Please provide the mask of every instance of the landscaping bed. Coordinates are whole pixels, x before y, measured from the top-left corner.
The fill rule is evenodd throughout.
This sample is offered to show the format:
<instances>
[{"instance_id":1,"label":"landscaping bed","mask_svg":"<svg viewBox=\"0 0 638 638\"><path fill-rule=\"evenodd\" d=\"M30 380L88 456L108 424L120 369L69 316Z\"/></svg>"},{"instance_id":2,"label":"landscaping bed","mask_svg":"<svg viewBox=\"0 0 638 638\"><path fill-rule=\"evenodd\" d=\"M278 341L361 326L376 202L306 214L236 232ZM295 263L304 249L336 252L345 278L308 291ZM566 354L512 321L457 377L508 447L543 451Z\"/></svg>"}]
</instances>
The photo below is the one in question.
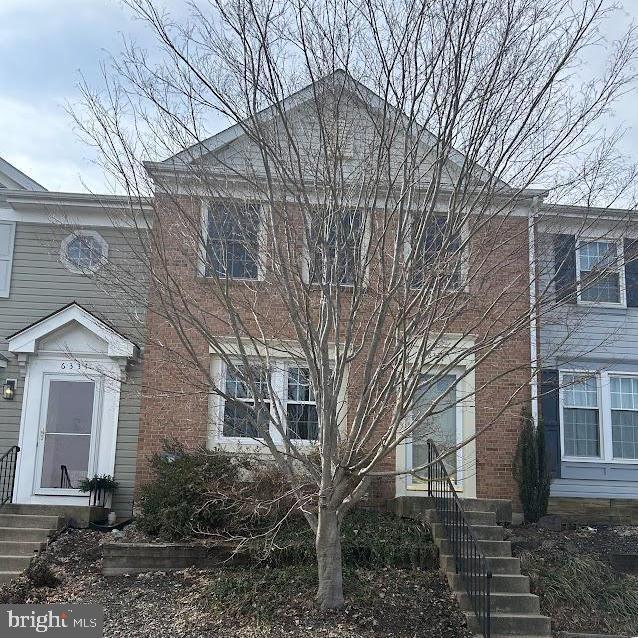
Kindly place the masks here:
<instances>
[{"instance_id":1,"label":"landscaping bed","mask_svg":"<svg viewBox=\"0 0 638 638\"><path fill-rule=\"evenodd\" d=\"M552 627L555 632L575 632L609 634L628 636L638 635L638 576L633 574L628 560L619 559L619 555L638 554L638 526L586 526L558 531L547 530L534 525L528 525L509 529L508 536L512 543L513 554L521 559L523 573L530 575L533 594L540 595L542 612L552 617Z\"/></svg>"},{"instance_id":2,"label":"landscaping bed","mask_svg":"<svg viewBox=\"0 0 638 638\"><path fill-rule=\"evenodd\" d=\"M204 570L191 568L170 572L159 571L129 576L105 577L101 574L104 543L112 541L112 535L86 530L70 530L59 537L36 562L31 574L0 588L0 603L55 603L82 602L103 605L105 610L105 636L160 637L164 636L196 638L211 635L221 638L278 638L283 636L365 638L392 636L410 638L470 638L453 594L430 561L435 552L426 531L420 538L421 551L417 553L411 544L395 547L395 537L404 532L401 520L394 526L389 518L363 517L378 530L373 540L361 520L354 516L344 547L346 608L337 612L320 612L315 606L316 569L313 561L306 560L307 542L291 530L288 538L282 538L272 561L253 561L250 565ZM417 567L417 562L430 563L429 567ZM127 535L129 541L135 533L133 528Z\"/></svg>"}]
</instances>

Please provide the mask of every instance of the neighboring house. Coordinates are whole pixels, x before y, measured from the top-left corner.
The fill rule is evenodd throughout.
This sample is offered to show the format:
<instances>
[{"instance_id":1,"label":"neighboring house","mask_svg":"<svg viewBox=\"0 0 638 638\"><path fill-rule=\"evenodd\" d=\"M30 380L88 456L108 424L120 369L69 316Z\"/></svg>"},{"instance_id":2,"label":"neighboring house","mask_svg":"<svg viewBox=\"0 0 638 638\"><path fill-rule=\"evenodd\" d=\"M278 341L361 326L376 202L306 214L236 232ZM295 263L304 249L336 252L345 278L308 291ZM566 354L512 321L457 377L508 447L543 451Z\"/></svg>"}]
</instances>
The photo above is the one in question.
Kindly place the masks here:
<instances>
[{"instance_id":1,"label":"neighboring house","mask_svg":"<svg viewBox=\"0 0 638 638\"><path fill-rule=\"evenodd\" d=\"M601 515L617 500L638 499L638 261L638 220L631 211L554 206L540 212L537 244L541 271L538 278L538 288L546 288L563 303L543 315L540 323L541 395L540 400L553 478L551 492L556 512L569 509L570 504L561 499L574 498L581 500L571 502L572 511L585 511L588 506L599 506Z\"/></svg>"},{"instance_id":2,"label":"neighboring house","mask_svg":"<svg viewBox=\"0 0 638 638\"><path fill-rule=\"evenodd\" d=\"M470 393L481 387L477 394L442 414L439 425L451 441L462 441L493 421L494 425L459 452L455 460L457 487L465 497L512 498L516 491L511 469L521 423L520 405L506 406L509 399L529 379L530 357L530 332L524 329L503 343L497 355L482 363L460 385L458 391ZM143 396L138 449L138 485L149 479L148 456L161 449L163 439L171 436L189 446L202 445L249 449L254 440L232 421L237 410L228 409L224 400L201 391L204 376L184 363L189 357L179 336L153 308L161 305L154 290L150 293L147 320L148 345L144 356L144 386L156 389L152 396ZM162 162L146 164L156 184L156 210L165 236L180 238L180 228L171 228L178 205L193 225L205 229L205 242L233 242L232 225L221 223L227 198L193 194L188 185L195 183L202 170L202 161L188 162L203 155L207 179L234 187L237 208L251 189L241 182L241 170L260 171L258 154L238 124L217 134L196 148ZM489 235L477 235L469 256L489 272L485 291L471 288L467 293L475 297L478 310L491 299L490 286L501 291L513 281L520 281L520 289L512 289L512 313L526 314L529 302L528 217L538 192L524 192L517 199L517 213L498 229L501 252L514 255L504 264L497 254L485 254L482 245L492 245ZM202 316L214 318L218 312L206 281L207 274L219 265L207 262L197 250L174 243L163 257L167 271L180 273L185 297L199 300ZM304 379L308 372L286 362L285 355L271 381L281 404L290 413L314 407ZM227 392L235 392L241 387L203 338L192 346L200 356L208 356L211 374ZM358 84L352 97L352 120L364 124L352 127L360 131L372 126L364 121L371 109L381 109L382 99ZM248 255L244 245L234 250L238 259L226 268L245 285L260 281L257 254ZM399 448L394 459L388 459L390 467L405 470L424 462L425 446L407 443ZM408 494L427 494L425 485L405 475L385 487L384 498ZM300 109L313 98L313 87L307 87L282 103L285 110ZM265 335L265 339L296 339L284 314L272 322L283 332ZM216 341L227 343L229 357L237 346L221 318ZM363 392L358 375L349 372L347 393ZM312 422L307 421L299 438L311 438ZM472 363L464 360L451 374L458 376ZM488 383L497 373L515 369L494 383ZM366 100L368 109L357 108L357 100ZM348 146L348 153L357 153L355 144ZM267 295L259 303L271 303ZM257 239L252 250L260 251ZM258 217L250 222L259 227ZM305 122L311 131L313 122Z\"/></svg>"},{"instance_id":3,"label":"neighboring house","mask_svg":"<svg viewBox=\"0 0 638 638\"><path fill-rule=\"evenodd\" d=\"M139 346L143 328L143 305L130 309L138 313L139 321L108 294L106 273L134 259L125 228L119 227L113 213L130 207L126 198L50 192L0 158L0 373L4 396L0 400L0 454L15 445L19 445L13 501L26 504L77 505L88 504L88 496L77 489L79 481L88 475L111 474L120 483L112 505L119 514L130 514L132 506L139 406ZM143 272L137 285L144 287Z\"/></svg>"}]
</instances>

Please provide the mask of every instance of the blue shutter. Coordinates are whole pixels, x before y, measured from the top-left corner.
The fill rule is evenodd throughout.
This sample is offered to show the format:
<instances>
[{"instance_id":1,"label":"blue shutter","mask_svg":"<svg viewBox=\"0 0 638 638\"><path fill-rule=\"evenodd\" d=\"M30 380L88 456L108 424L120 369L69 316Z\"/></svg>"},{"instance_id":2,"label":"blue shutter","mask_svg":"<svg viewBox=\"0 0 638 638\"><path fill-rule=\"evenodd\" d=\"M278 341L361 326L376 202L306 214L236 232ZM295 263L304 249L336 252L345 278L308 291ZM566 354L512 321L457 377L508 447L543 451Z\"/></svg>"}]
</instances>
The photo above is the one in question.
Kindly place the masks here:
<instances>
[{"instance_id":1,"label":"blue shutter","mask_svg":"<svg viewBox=\"0 0 638 638\"><path fill-rule=\"evenodd\" d=\"M559 375L557 370L543 369L540 373L540 410L545 432L546 454L551 477L558 479L561 475L560 417L559 396Z\"/></svg>"},{"instance_id":2,"label":"blue shutter","mask_svg":"<svg viewBox=\"0 0 638 638\"><path fill-rule=\"evenodd\" d=\"M624 249L623 247L624 257L625 275L626 297L627 307L638 307L638 240L634 239L624 239Z\"/></svg>"},{"instance_id":3,"label":"blue shutter","mask_svg":"<svg viewBox=\"0 0 638 638\"><path fill-rule=\"evenodd\" d=\"M576 240L574 235L561 235L555 236L554 251L555 275L556 300L576 304Z\"/></svg>"}]
</instances>

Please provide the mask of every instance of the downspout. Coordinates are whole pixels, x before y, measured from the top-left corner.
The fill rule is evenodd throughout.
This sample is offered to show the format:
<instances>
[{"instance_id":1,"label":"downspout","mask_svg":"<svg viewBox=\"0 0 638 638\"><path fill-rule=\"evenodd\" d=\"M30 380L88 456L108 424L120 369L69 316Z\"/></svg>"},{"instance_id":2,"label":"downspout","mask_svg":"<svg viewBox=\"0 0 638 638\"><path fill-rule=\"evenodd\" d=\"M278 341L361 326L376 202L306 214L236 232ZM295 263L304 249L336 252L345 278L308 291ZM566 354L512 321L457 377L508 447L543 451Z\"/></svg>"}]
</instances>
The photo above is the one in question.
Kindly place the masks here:
<instances>
[{"instance_id":1,"label":"downspout","mask_svg":"<svg viewBox=\"0 0 638 638\"><path fill-rule=\"evenodd\" d=\"M528 243L529 263L529 284L530 306L530 352L532 375L530 380L532 420L536 426L538 423L538 417L539 411L538 398L539 394L538 387L538 330L537 311L536 307L537 299L536 233L537 213L539 202L539 197L534 195L529 212Z\"/></svg>"}]
</instances>

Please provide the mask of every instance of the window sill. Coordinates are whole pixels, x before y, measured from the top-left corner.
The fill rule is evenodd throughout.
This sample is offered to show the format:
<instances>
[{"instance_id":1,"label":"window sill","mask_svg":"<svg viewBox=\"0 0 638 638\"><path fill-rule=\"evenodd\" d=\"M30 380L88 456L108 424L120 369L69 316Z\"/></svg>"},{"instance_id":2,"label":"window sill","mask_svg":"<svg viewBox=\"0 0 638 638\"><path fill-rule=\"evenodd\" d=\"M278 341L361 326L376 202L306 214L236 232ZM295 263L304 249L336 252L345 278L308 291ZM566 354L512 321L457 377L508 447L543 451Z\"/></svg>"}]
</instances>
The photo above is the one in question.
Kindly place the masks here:
<instances>
[{"instance_id":1,"label":"window sill","mask_svg":"<svg viewBox=\"0 0 638 638\"><path fill-rule=\"evenodd\" d=\"M597 457L562 457L561 461L568 463L604 464L636 465L638 465L638 459L619 459L613 458L609 459Z\"/></svg>"},{"instance_id":2,"label":"window sill","mask_svg":"<svg viewBox=\"0 0 638 638\"><path fill-rule=\"evenodd\" d=\"M585 301L577 300L577 306L587 308L603 308L610 309L623 310L627 308L626 304L622 302L603 302Z\"/></svg>"}]
</instances>

